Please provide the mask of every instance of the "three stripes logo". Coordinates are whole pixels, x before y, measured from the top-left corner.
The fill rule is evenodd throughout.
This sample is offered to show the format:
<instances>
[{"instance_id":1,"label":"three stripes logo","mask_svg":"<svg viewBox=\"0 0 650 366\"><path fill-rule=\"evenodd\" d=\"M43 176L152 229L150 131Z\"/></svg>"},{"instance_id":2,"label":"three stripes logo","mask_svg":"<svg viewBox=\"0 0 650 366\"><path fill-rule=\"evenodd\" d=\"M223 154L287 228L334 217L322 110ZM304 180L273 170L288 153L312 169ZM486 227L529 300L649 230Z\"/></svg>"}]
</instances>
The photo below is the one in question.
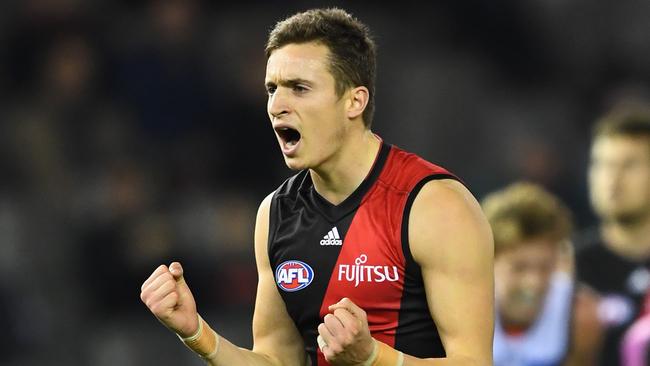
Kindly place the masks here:
<instances>
[{"instance_id":1,"label":"three stripes logo","mask_svg":"<svg viewBox=\"0 0 650 366\"><path fill-rule=\"evenodd\" d=\"M320 242L321 247L322 246L328 246L333 245L338 246L342 245L343 241L341 239L337 228L333 227L323 238Z\"/></svg>"}]
</instances>

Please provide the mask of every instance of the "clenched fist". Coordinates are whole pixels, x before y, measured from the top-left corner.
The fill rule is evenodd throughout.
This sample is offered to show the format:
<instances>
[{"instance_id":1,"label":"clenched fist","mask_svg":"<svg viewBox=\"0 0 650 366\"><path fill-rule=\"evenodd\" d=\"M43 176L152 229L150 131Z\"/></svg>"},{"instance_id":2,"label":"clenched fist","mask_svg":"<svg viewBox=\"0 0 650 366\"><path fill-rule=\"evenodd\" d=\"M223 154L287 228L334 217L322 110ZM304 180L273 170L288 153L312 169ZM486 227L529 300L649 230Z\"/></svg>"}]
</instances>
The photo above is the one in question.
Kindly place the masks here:
<instances>
[{"instance_id":1,"label":"clenched fist","mask_svg":"<svg viewBox=\"0 0 650 366\"><path fill-rule=\"evenodd\" d=\"M365 311L355 304L348 298L343 298L341 301L329 307L330 314L327 314L324 318L324 322L318 326L319 340L319 345L327 361L333 365L357 365L362 364L373 354L374 341L370 333L367 318Z\"/></svg>"},{"instance_id":2,"label":"clenched fist","mask_svg":"<svg viewBox=\"0 0 650 366\"><path fill-rule=\"evenodd\" d=\"M162 323L168 328L182 337L188 337L194 334L198 329L198 317L195 300L188 286L183 277L183 269L179 262L174 262L168 267L164 265L159 266L143 284L141 288L141 299L149 309L158 319Z\"/></svg>"}]
</instances>

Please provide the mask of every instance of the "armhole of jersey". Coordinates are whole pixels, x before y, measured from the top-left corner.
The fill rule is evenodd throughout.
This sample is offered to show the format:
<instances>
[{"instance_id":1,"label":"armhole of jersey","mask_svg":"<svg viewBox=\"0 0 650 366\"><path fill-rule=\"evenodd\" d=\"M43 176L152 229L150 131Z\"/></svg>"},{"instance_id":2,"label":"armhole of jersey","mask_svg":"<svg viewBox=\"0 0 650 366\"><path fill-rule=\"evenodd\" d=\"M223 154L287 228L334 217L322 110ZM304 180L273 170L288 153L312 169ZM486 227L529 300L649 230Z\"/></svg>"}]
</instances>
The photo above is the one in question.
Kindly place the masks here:
<instances>
[{"instance_id":1,"label":"armhole of jersey","mask_svg":"<svg viewBox=\"0 0 650 366\"><path fill-rule=\"evenodd\" d=\"M268 223L267 246L267 254L269 258L269 262L270 264L272 259L271 257L272 245L276 233L277 219L277 215L275 214L278 191L276 190L273 194L269 207Z\"/></svg>"},{"instance_id":2,"label":"armhole of jersey","mask_svg":"<svg viewBox=\"0 0 650 366\"><path fill-rule=\"evenodd\" d=\"M401 239L402 249L405 261L409 268L408 264L415 264L410 248L408 233L410 212L415 199L424 185L429 182L434 180L451 179L458 181L462 184L464 183L452 174L441 173L427 176L421 179L413 188L409 193L403 212L401 228ZM417 268L419 268L418 264Z\"/></svg>"}]
</instances>

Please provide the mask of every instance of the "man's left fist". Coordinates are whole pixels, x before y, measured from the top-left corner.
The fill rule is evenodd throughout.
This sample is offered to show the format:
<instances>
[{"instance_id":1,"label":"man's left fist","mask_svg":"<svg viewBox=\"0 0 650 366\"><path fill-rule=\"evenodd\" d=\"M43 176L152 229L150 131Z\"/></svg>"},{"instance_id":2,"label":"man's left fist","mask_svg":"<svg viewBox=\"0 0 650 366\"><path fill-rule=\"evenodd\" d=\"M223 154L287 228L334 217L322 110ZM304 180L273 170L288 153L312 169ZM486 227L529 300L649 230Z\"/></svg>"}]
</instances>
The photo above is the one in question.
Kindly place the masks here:
<instances>
[{"instance_id":1,"label":"man's left fist","mask_svg":"<svg viewBox=\"0 0 650 366\"><path fill-rule=\"evenodd\" d=\"M369 359L373 352L376 343L370 334L366 312L355 304L349 298L343 298L337 303L332 305L327 309L331 312L324 317L324 322L318 325L318 344L327 361L333 365L344 366L349 366L360 365Z\"/></svg>"}]
</instances>

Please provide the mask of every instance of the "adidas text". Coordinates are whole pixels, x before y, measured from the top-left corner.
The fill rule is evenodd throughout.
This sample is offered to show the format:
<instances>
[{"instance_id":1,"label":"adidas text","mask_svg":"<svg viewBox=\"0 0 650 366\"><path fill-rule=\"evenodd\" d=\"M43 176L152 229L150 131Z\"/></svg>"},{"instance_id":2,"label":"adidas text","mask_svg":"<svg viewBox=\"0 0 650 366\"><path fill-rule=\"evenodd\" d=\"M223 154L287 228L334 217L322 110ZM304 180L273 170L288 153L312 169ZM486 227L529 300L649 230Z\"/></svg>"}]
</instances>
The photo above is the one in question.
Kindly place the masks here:
<instances>
[{"instance_id":1,"label":"adidas text","mask_svg":"<svg viewBox=\"0 0 650 366\"><path fill-rule=\"evenodd\" d=\"M342 241L339 234L337 227L333 227L328 233L328 234L324 236L320 243L321 246L326 246L333 245L338 246L342 245Z\"/></svg>"},{"instance_id":2,"label":"adidas text","mask_svg":"<svg viewBox=\"0 0 650 366\"><path fill-rule=\"evenodd\" d=\"M320 245L324 246L333 245L338 245L338 246L342 245L342 240L340 239L331 239L327 238L329 239L323 239L320 241Z\"/></svg>"}]
</instances>

